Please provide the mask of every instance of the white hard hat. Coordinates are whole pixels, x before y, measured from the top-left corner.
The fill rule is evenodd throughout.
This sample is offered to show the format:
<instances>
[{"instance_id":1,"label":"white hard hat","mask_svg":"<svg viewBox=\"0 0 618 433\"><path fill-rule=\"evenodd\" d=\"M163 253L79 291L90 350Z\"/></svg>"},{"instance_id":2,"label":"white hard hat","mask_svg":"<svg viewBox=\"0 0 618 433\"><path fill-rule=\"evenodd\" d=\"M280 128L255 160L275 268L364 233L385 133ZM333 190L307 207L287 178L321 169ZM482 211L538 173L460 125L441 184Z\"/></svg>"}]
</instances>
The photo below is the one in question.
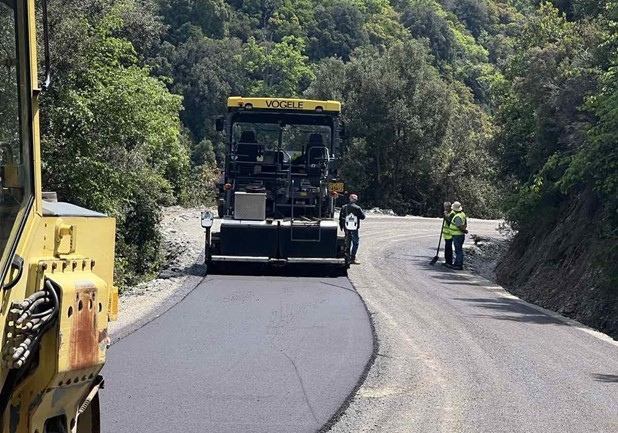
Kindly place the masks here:
<instances>
[{"instance_id":1,"label":"white hard hat","mask_svg":"<svg viewBox=\"0 0 618 433\"><path fill-rule=\"evenodd\" d=\"M462 206L460 202L456 201L451 206L454 211L458 212L462 210Z\"/></svg>"}]
</instances>

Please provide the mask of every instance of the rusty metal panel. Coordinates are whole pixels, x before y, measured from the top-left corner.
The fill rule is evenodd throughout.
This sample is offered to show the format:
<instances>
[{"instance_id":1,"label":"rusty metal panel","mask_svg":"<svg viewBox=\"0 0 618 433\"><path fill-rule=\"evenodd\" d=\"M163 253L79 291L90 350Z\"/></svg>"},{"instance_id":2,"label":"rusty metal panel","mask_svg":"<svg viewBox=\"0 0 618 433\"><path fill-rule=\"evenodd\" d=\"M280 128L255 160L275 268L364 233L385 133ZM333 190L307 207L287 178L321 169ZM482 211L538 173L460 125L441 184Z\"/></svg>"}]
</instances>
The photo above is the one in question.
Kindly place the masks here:
<instances>
[{"instance_id":1,"label":"rusty metal panel","mask_svg":"<svg viewBox=\"0 0 618 433\"><path fill-rule=\"evenodd\" d=\"M79 271L82 261L75 261L77 272L60 272L45 275L62 288L61 309L59 317L59 329L58 366L57 370L59 374L67 374L72 377L71 372L99 367L103 365L109 341L107 337L108 302L109 290L105 282L89 270L87 265L89 261L85 260L86 265L83 272ZM69 264L66 269L72 269L74 264Z\"/></svg>"},{"instance_id":2,"label":"rusty metal panel","mask_svg":"<svg viewBox=\"0 0 618 433\"><path fill-rule=\"evenodd\" d=\"M119 302L119 291L117 286L113 286L110 292L109 309L108 307L109 314L108 312L109 321L114 321L118 320Z\"/></svg>"},{"instance_id":3,"label":"rusty metal panel","mask_svg":"<svg viewBox=\"0 0 618 433\"><path fill-rule=\"evenodd\" d=\"M97 323L96 298L97 290L96 286L87 286L76 289L73 307L73 325L71 330L71 334L69 348L69 369L77 370L94 366L99 363L98 330Z\"/></svg>"}]
</instances>

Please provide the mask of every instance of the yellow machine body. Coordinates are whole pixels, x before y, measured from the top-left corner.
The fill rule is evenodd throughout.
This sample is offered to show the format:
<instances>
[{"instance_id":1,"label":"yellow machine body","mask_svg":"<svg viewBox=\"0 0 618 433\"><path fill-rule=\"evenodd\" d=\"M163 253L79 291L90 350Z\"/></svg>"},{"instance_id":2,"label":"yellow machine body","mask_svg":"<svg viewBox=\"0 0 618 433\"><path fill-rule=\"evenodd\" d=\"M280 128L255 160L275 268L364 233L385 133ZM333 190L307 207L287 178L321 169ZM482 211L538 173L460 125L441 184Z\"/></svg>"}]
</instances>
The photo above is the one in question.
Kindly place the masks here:
<instances>
[{"instance_id":1,"label":"yellow machine body","mask_svg":"<svg viewBox=\"0 0 618 433\"><path fill-rule=\"evenodd\" d=\"M98 391L104 385L100 373L104 364L109 341L107 330L108 322L116 318L118 306L118 291L113 285L115 238L115 220L104 215L64 203L49 203L42 200L37 97L40 93L36 65L35 0L0 0L4 20L13 12L16 37L16 59L4 60L18 62L17 89L19 93L21 161L5 150L0 161L0 270L0 384L6 405L0 408L0 432L8 433L99 432ZM20 309L25 299L42 292L46 288L52 288L57 296L55 318L40 336L23 363L15 361L24 325L19 323Z\"/></svg>"},{"instance_id":2,"label":"yellow machine body","mask_svg":"<svg viewBox=\"0 0 618 433\"><path fill-rule=\"evenodd\" d=\"M327 100L294 99L290 98L276 98L244 97L236 96L228 98L228 108L244 108L249 109L253 108L260 109L285 110L330 112L341 113L341 103L337 101Z\"/></svg>"}]
</instances>

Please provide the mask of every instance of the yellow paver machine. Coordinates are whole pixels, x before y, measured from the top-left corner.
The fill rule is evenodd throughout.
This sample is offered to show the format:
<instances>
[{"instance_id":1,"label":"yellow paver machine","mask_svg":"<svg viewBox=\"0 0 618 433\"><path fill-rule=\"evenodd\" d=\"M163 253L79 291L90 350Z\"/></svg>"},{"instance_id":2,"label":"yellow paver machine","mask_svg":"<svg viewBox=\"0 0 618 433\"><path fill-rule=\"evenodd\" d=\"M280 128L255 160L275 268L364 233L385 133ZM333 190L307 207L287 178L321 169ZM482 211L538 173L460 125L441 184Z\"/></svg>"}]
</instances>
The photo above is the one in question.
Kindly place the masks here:
<instances>
[{"instance_id":1,"label":"yellow paver machine","mask_svg":"<svg viewBox=\"0 0 618 433\"><path fill-rule=\"evenodd\" d=\"M220 182L219 213L221 220L220 229L212 234L207 227L206 259L210 266L216 268L218 264L234 262L252 262L278 264L303 263L327 264L346 269L345 240L338 232L338 223L334 220L336 199L343 190L343 184L338 177L344 126L340 119L341 106L340 102L278 98L254 98L232 97L228 99L228 115L217 122L217 129L226 133L227 141L224 173ZM207 217L204 226L210 225Z\"/></svg>"},{"instance_id":2,"label":"yellow paver machine","mask_svg":"<svg viewBox=\"0 0 618 433\"><path fill-rule=\"evenodd\" d=\"M34 0L0 0L0 339L0 432L8 433L100 432L98 391L104 383L100 373L104 363L109 342L107 325L117 312L117 291L113 286L115 220L101 214L69 204L42 200L38 118L38 97L49 81L40 85L36 65L36 17L41 16L47 46L46 4L42 3L42 14L35 10ZM49 77L49 53L45 49L46 69L45 77Z\"/></svg>"}]
</instances>

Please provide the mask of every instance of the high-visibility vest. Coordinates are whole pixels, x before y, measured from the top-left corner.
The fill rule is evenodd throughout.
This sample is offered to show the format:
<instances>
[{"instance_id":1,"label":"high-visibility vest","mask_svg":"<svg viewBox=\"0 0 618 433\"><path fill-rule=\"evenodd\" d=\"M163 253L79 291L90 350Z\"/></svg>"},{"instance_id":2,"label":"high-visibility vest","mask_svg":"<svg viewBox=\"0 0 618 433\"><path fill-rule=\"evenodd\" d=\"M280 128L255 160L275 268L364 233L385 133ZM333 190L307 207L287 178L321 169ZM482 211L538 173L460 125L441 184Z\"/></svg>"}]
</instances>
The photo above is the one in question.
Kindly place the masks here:
<instances>
[{"instance_id":1,"label":"high-visibility vest","mask_svg":"<svg viewBox=\"0 0 618 433\"><path fill-rule=\"evenodd\" d=\"M466 234L460 230L454 223L455 218L459 217L462 221L462 225L463 223L464 227L467 221L467 218L464 212L460 211L461 212L455 212L455 213L452 218L451 221L449 228L452 237L453 236L461 235Z\"/></svg>"},{"instance_id":2,"label":"high-visibility vest","mask_svg":"<svg viewBox=\"0 0 618 433\"><path fill-rule=\"evenodd\" d=\"M443 219L443 223L442 230L443 238L446 240L452 239L452 235L449 228L450 222L455 213L456 212L451 210L451 211L447 217Z\"/></svg>"}]
</instances>

